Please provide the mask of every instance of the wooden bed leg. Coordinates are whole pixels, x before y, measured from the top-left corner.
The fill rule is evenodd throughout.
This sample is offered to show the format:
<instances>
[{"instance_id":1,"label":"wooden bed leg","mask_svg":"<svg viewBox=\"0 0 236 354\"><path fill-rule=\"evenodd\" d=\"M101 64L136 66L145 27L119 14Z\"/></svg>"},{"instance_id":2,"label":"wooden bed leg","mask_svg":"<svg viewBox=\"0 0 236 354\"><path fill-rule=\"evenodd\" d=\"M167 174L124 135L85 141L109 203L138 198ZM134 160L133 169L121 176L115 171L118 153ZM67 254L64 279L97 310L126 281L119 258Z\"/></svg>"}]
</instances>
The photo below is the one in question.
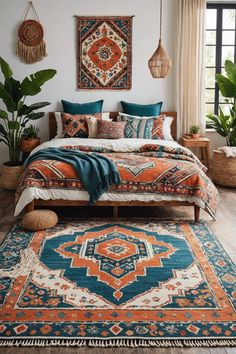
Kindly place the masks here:
<instances>
[{"instance_id":1,"label":"wooden bed leg","mask_svg":"<svg viewBox=\"0 0 236 354\"><path fill-rule=\"evenodd\" d=\"M113 212L114 218L118 218L118 206L113 206Z\"/></svg>"},{"instance_id":2,"label":"wooden bed leg","mask_svg":"<svg viewBox=\"0 0 236 354\"><path fill-rule=\"evenodd\" d=\"M34 200L32 201L28 204L27 203L26 210L28 212L35 210L34 209Z\"/></svg>"},{"instance_id":3,"label":"wooden bed leg","mask_svg":"<svg viewBox=\"0 0 236 354\"><path fill-rule=\"evenodd\" d=\"M194 212L195 222L199 222L200 212L200 208L201 207L194 205Z\"/></svg>"}]
</instances>

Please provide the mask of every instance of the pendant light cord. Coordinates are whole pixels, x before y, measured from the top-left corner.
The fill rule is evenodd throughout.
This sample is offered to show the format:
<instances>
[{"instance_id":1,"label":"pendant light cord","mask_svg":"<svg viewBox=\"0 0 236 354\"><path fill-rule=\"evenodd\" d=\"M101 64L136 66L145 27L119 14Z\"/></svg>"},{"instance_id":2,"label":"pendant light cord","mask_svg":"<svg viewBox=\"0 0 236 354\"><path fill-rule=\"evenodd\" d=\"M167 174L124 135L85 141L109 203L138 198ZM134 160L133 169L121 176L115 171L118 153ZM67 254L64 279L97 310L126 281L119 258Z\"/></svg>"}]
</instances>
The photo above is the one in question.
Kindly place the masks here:
<instances>
[{"instance_id":1,"label":"pendant light cord","mask_svg":"<svg viewBox=\"0 0 236 354\"><path fill-rule=\"evenodd\" d=\"M162 32L162 0L160 0L160 38L161 40Z\"/></svg>"}]
</instances>

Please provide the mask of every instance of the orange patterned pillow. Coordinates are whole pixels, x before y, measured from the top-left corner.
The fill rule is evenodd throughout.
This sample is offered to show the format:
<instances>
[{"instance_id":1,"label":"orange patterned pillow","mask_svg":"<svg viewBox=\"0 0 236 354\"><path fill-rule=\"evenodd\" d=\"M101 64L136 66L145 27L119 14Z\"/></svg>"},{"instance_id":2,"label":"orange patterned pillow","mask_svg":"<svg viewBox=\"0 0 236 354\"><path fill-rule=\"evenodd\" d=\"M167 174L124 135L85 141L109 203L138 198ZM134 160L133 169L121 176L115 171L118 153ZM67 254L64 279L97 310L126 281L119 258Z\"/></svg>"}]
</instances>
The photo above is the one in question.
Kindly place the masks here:
<instances>
[{"instance_id":1,"label":"orange patterned pillow","mask_svg":"<svg viewBox=\"0 0 236 354\"><path fill-rule=\"evenodd\" d=\"M152 139L163 140L173 140L172 136L171 135L171 126L173 119L173 117L169 117L164 115L160 115L156 117L155 118L153 125L152 134Z\"/></svg>"},{"instance_id":2,"label":"orange patterned pillow","mask_svg":"<svg viewBox=\"0 0 236 354\"><path fill-rule=\"evenodd\" d=\"M164 123L165 115L160 115L156 117L153 124L152 135L152 139L164 140L163 127Z\"/></svg>"},{"instance_id":3,"label":"orange patterned pillow","mask_svg":"<svg viewBox=\"0 0 236 354\"><path fill-rule=\"evenodd\" d=\"M88 138L89 132L88 133L88 128L87 119L91 117L94 117L99 120L102 119L102 114L100 113L91 114L73 115L65 113L62 113L63 136L65 138L69 138L73 137L80 138Z\"/></svg>"},{"instance_id":4,"label":"orange patterned pillow","mask_svg":"<svg viewBox=\"0 0 236 354\"><path fill-rule=\"evenodd\" d=\"M124 138L124 129L126 122L111 122L103 120L98 120L98 127L96 139L119 139Z\"/></svg>"}]
</instances>

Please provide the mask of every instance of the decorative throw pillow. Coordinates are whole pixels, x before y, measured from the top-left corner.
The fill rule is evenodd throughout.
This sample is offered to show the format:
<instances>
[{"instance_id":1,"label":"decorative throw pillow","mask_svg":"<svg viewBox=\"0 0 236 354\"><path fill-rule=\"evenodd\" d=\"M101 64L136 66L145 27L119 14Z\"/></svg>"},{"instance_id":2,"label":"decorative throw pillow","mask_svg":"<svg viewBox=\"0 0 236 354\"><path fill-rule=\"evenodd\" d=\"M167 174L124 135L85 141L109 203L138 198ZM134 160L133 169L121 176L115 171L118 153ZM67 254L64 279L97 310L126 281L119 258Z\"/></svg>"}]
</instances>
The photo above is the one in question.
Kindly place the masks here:
<instances>
[{"instance_id":1,"label":"decorative throw pillow","mask_svg":"<svg viewBox=\"0 0 236 354\"><path fill-rule=\"evenodd\" d=\"M155 117L152 132L152 139L161 140L173 140L173 138L171 134L171 126L173 119L173 117L165 116L166 115L161 115L157 117Z\"/></svg>"},{"instance_id":2,"label":"decorative throw pillow","mask_svg":"<svg viewBox=\"0 0 236 354\"><path fill-rule=\"evenodd\" d=\"M111 121L111 122L103 120L98 120L97 122L98 126L96 139L120 139L124 137L124 132L125 122L115 122Z\"/></svg>"},{"instance_id":3,"label":"decorative throw pillow","mask_svg":"<svg viewBox=\"0 0 236 354\"><path fill-rule=\"evenodd\" d=\"M54 112L55 117L57 126L57 132L55 137L54 138L54 139L61 138L63 137L63 133L62 116L63 112ZM101 115L103 120L107 120L110 121L109 115L110 117L110 112L102 112ZM88 117L93 117L94 119L94 114L90 115L85 115ZM90 132L89 127L88 125L89 136L90 138ZM97 118L95 120L97 123Z\"/></svg>"},{"instance_id":4,"label":"decorative throw pillow","mask_svg":"<svg viewBox=\"0 0 236 354\"><path fill-rule=\"evenodd\" d=\"M127 138L137 138L148 139L152 139L152 131L154 122L154 118L149 118L145 119L139 118L126 118L125 121L124 136Z\"/></svg>"},{"instance_id":5,"label":"decorative throw pillow","mask_svg":"<svg viewBox=\"0 0 236 354\"><path fill-rule=\"evenodd\" d=\"M88 137L91 138L96 138L97 134L98 126L98 119L95 117L88 117L90 118L86 118L88 127ZM107 121L112 122L112 119L107 118L105 119L103 117L103 113L102 115L102 119L103 119Z\"/></svg>"},{"instance_id":6,"label":"decorative throw pillow","mask_svg":"<svg viewBox=\"0 0 236 354\"><path fill-rule=\"evenodd\" d=\"M102 112L103 100L92 102L80 104L78 103L73 103L65 100L61 100L63 107L64 112L67 113L75 115L76 114L87 114L100 113Z\"/></svg>"},{"instance_id":7,"label":"decorative throw pillow","mask_svg":"<svg viewBox=\"0 0 236 354\"><path fill-rule=\"evenodd\" d=\"M163 140L173 140L173 138L171 135L171 126L173 119L173 117L165 116L164 114L156 117L151 117L154 118L152 133L152 139ZM145 120L146 119L150 119L150 117L142 117L129 115L121 112L119 112L117 120L120 121L125 121L128 119L141 119Z\"/></svg>"},{"instance_id":8,"label":"decorative throw pillow","mask_svg":"<svg viewBox=\"0 0 236 354\"><path fill-rule=\"evenodd\" d=\"M97 119L101 120L102 116L101 113L97 113L93 115L84 115L86 114L80 115L73 115L65 113L60 114L62 118L63 132L63 137L66 138L76 137L77 138L88 138L88 129L87 118L93 116Z\"/></svg>"},{"instance_id":9,"label":"decorative throw pillow","mask_svg":"<svg viewBox=\"0 0 236 354\"><path fill-rule=\"evenodd\" d=\"M155 104L143 105L121 101L122 108L124 113L126 113L130 115L139 116L149 116L149 117L153 116L157 116L160 114L163 102L159 102Z\"/></svg>"}]
</instances>

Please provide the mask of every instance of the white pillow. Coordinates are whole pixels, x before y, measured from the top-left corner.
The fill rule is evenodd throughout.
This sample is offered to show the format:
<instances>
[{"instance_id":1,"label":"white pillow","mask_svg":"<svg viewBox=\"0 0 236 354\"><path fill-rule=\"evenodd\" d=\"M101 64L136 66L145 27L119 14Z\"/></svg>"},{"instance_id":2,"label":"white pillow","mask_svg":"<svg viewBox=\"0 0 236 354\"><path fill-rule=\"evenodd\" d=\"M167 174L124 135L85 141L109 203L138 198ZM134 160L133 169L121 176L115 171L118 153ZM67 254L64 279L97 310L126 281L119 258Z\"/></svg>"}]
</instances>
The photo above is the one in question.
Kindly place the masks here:
<instances>
[{"instance_id":1,"label":"white pillow","mask_svg":"<svg viewBox=\"0 0 236 354\"><path fill-rule=\"evenodd\" d=\"M118 113L117 121L123 121L127 120L125 119L126 117L130 119L130 118L143 119L158 118L162 117L163 121L162 134L164 138L163 140L169 140L173 141L174 140L171 134L171 125L174 117L166 116L164 114L160 114L159 116L137 116L129 115L125 113L121 112ZM152 138L155 139L156 141L156 138ZM155 126L155 123L154 124Z\"/></svg>"},{"instance_id":2,"label":"white pillow","mask_svg":"<svg viewBox=\"0 0 236 354\"><path fill-rule=\"evenodd\" d=\"M57 132L55 137L53 138L56 139L61 138L63 135L63 127L62 123L61 114L64 112L54 112L55 117L57 126ZM105 112L103 113L102 114L102 120L105 120L110 121L109 115L110 117L110 112ZM89 136L90 138L90 133ZM91 116L92 118L92 115Z\"/></svg>"}]
</instances>

